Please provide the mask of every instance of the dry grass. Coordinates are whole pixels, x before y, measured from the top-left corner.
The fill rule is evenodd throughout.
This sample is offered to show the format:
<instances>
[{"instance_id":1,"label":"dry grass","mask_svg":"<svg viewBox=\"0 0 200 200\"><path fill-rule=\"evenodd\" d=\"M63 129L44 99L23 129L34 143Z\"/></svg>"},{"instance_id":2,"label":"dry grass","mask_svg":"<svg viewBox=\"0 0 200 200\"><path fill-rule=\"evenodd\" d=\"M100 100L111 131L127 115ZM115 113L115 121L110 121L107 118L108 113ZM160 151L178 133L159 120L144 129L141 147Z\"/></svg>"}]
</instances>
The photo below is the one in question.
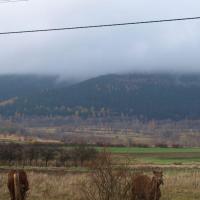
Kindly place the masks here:
<instances>
[{"instance_id":1,"label":"dry grass","mask_svg":"<svg viewBox=\"0 0 200 200\"><path fill-rule=\"evenodd\" d=\"M162 200L199 200L200 194L200 171L191 171L179 172L179 170L176 171L172 173L167 173L166 177L165 178L165 184L162 190L163 192L163 196Z\"/></svg>"},{"instance_id":2,"label":"dry grass","mask_svg":"<svg viewBox=\"0 0 200 200\"><path fill-rule=\"evenodd\" d=\"M81 200L80 193L80 183L87 178L88 175L84 174L53 174L41 173L30 172L28 175L31 189L28 195L28 200ZM162 189L162 200L199 200L200 194L200 171L182 171L176 170L178 171L171 171L165 172L165 184ZM6 185L6 177L7 179L6 173L0 173L0 200L8 200L9 196L8 191Z\"/></svg>"},{"instance_id":3,"label":"dry grass","mask_svg":"<svg viewBox=\"0 0 200 200\"><path fill-rule=\"evenodd\" d=\"M71 174L61 175L41 173L37 173L31 172L32 173L28 173L29 183L30 181L30 187L31 189L28 194L28 200L71 200L75 199L77 200L81 198L77 189L78 185L85 176L86 175L73 175ZM1 175L0 189L1 191L0 196L0 200L5 200L9 199L9 194L6 185L7 177L5 173Z\"/></svg>"}]
</instances>

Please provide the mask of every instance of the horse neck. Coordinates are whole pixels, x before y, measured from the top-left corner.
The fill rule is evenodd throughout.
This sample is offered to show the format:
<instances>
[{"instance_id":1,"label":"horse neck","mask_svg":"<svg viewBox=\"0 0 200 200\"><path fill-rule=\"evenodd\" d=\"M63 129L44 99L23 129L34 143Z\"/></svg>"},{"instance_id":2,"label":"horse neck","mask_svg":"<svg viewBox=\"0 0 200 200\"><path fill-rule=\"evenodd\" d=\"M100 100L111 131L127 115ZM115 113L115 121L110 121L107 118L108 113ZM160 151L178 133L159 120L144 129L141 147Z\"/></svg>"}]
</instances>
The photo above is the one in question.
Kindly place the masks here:
<instances>
[{"instance_id":1,"label":"horse neck","mask_svg":"<svg viewBox=\"0 0 200 200\"><path fill-rule=\"evenodd\" d=\"M150 184L150 191L151 199L153 200L157 200L157 195L159 187L159 186L156 181L156 178L154 177L153 176Z\"/></svg>"}]
</instances>

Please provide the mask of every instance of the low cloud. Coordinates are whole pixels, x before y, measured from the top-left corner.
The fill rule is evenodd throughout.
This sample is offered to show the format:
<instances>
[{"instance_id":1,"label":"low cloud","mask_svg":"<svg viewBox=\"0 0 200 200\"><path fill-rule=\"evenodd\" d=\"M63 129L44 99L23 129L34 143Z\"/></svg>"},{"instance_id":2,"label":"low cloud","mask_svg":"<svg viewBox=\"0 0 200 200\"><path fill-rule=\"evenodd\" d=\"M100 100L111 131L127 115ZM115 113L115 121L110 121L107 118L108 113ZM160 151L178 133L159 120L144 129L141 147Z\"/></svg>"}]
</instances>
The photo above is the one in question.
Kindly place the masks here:
<instances>
[{"instance_id":1,"label":"low cloud","mask_svg":"<svg viewBox=\"0 0 200 200\"><path fill-rule=\"evenodd\" d=\"M72 78L85 78L108 73L141 72L139 71L196 72L200 72L200 61L199 57L200 45L200 20L195 21L175 22L169 23L141 25L134 26L105 28L99 29L63 31L56 32L0 36L1 51L0 62L0 73L27 73L50 74L58 74L63 77ZM0 31L5 31L48 28L57 27L101 24L149 20L159 19L197 16L199 13L200 2L196 1L178 0L177 1L171 0L164 2L157 0L126 1L122 0L117 1L113 0L107 1L87 0L83 1L79 0L67 0L53 1L45 0L41 1L37 0L33 1L31 0L27 2L0 4L0 22L1 26Z\"/></svg>"}]
</instances>

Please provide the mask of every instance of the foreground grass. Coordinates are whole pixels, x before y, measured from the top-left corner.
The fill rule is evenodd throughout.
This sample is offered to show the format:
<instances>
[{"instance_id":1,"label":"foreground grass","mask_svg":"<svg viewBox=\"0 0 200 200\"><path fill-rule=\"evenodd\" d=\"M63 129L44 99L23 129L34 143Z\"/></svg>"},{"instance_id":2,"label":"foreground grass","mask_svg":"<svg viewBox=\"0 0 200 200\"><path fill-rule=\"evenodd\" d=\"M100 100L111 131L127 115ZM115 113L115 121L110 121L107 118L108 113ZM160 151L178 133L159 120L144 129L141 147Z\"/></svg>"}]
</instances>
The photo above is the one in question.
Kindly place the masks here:
<instances>
[{"instance_id":1,"label":"foreground grass","mask_svg":"<svg viewBox=\"0 0 200 200\"><path fill-rule=\"evenodd\" d=\"M179 173L178 171L176 172L171 174L167 174L165 178L165 184L162 190L163 194L162 200L195 200L199 199L200 195L200 173L199 171L187 172L183 172Z\"/></svg>"},{"instance_id":2,"label":"foreground grass","mask_svg":"<svg viewBox=\"0 0 200 200\"><path fill-rule=\"evenodd\" d=\"M59 173L61 174L55 174L41 173L30 172L28 175L30 183L30 187L31 189L28 196L28 200L81 200L80 185L81 181L87 178L88 174L65 174ZM162 196L161 200L199 200L200 194L200 171L191 170L183 171L176 170L176 171L164 171L165 177L165 183L162 189ZM7 177L5 172L0 174L1 179L0 184L1 191L0 196L0 200L5 200L9 199L8 191L6 185L6 179Z\"/></svg>"},{"instance_id":3,"label":"foreground grass","mask_svg":"<svg viewBox=\"0 0 200 200\"><path fill-rule=\"evenodd\" d=\"M76 200L80 199L80 197L78 191L78 185L83 177L85 176L83 175L78 176L80 175L64 174L66 175L59 174L61 175L42 173L36 173L30 172L32 173L28 173L28 176L30 184L30 190L28 194L28 200ZM9 198L9 194L6 185L6 174L4 173L5 174L1 174L1 191L0 200L8 200Z\"/></svg>"}]
</instances>

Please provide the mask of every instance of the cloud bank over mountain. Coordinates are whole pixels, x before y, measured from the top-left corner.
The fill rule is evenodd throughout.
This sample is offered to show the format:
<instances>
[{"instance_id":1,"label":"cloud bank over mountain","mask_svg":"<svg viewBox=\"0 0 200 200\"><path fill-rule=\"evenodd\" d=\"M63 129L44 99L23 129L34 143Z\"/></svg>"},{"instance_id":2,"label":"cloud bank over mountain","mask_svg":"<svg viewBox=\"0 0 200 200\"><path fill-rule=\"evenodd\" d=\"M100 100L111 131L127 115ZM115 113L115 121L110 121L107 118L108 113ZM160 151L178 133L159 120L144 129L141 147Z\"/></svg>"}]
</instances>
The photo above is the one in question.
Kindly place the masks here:
<instances>
[{"instance_id":1,"label":"cloud bank over mountain","mask_svg":"<svg viewBox=\"0 0 200 200\"><path fill-rule=\"evenodd\" d=\"M186 72L200 72L200 61L199 57L200 45L200 20L195 21L178 22L119 27L85 30L77 30L42 33L0 36L1 51L0 64L0 73L28 73L51 74L58 74L63 77L86 78L108 73L116 73L149 71ZM172 18L199 16L199 12L200 2L196 1L178 0L170 0L163 2L156 0L139 0L135 1L129 0L110 1L104 0L100 1L94 0L67 0L54 1L52 0L39 0L31 1L28 2L0 4L0 32L6 31L35 29L46 28L53 28L100 24L115 23Z\"/></svg>"}]
</instances>

